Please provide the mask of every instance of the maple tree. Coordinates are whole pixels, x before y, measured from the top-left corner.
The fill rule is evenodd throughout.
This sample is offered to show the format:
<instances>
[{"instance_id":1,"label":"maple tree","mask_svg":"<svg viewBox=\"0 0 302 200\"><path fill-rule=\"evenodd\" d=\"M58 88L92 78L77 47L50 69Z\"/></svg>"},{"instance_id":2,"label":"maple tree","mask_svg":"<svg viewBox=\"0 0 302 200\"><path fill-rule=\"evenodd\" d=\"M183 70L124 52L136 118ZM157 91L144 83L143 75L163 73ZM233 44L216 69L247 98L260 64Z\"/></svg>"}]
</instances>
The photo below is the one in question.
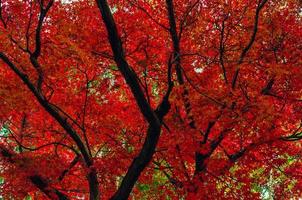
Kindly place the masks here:
<instances>
[{"instance_id":1,"label":"maple tree","mask_svg":"<svg viewBox=\"0 0 302 200\"><path fill-rule=\"evenodd\" d=\"M46 0L0 0L0 124L1 196L5 199L129 199L258 199L263 198L288 199L302 196L301 157L302 124L301 13L301 0L131 0L62 1Z\"/></svg>"}]
</instances>

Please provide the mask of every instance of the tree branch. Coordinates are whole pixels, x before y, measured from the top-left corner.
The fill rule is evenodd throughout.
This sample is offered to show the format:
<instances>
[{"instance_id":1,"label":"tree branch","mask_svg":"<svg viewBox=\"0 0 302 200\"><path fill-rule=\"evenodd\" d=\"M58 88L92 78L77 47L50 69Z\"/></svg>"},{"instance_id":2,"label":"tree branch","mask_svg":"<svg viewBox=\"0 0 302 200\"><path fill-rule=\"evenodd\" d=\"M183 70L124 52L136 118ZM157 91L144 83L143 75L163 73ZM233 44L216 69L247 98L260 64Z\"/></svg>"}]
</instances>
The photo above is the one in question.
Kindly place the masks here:
<instances>
[{"instance_id":1,"label":"tree branch","mask_svg":"<svg viewBox=\"0 0 302 200\"><path fill-rule=\"evenodd\" d=\"M114 20L108 4L106 0L97 0L97 4L102 16L103 21L106 27L108 33L108 37L114 57L116 63L132 92L135 98L137 104L141 112L149 124L146 137L143 145L138 155L132 162L121 184L115 194L110 198L113 200L119 200L128 198L135 183L142 172L151 160L155 150L160 135L161 127L163 121L163 117L167 114L170 108L169 97L170 93L172 89L173 85L170 85L171 81L168 80L169 84L167 92L162 101L154 112L148 102L141 87L138 79L136 74L131 68L125 58L124 51L122 46L122 42L120 37ZM168 69L168 77L170 72L170 69Z\"/></svg>"},{"instance_id":2,"label":"tree branch","mask_svg":"<svg viewBox=\"0 0 302 200\"><path fill-rule=\"evenodd\" d=\"M242 50L241 54L237 63L238 67L235 72L233 76L232 83L232 89L235 89L236 83L238 78L239 70L240 70L239 67L243 62L244 59L247 53L251 48L255 40L258 29L259 17L261 9L263 8L265 4L268 0L261 0L261 1L258 5L256 9L256 12L254 22L253 32L249 41L245 48Z\"/></svg>"},{"instance_id":3,"label":"tree branch","mask_svg":"<svg viewBox=\"0 0 302 200\"><path fill-rule=\"evenodd\" d=\"M31 175L27 177L33 185L34 185L49 198L52 199L65 200L69 200L68 196L58 190L54 188L49 186L48 182L46 179L39 175ZM0 146L0 155L10 163L13 164L18 165L18 160L17 162L16 157L13 152L11 152L3 146Z\"/></svg>"},{"instance_id":4,"label":"tree branch","mask_svg":"<svg viewBox=\"0 0 302 200\"><path fill-rule=\"evenodd\" d=\"M34 95L43 108L54 118L74 141L79 149L84 159L86 166L88 167L92 166L93 162L91 157L87 149L87 148L81 138L64 116L61 115L54 106L51 105L39 91L33 84L29 79L27 75L20 71L10 60L5 54L0 52L0 59L2 59L8 66L23 82ZM97 178L96 171L92 170L91 170L87 176L91 193L91 200L96 199L98 199L99 195L99 191Z\"/></svg>"}]
</instances>

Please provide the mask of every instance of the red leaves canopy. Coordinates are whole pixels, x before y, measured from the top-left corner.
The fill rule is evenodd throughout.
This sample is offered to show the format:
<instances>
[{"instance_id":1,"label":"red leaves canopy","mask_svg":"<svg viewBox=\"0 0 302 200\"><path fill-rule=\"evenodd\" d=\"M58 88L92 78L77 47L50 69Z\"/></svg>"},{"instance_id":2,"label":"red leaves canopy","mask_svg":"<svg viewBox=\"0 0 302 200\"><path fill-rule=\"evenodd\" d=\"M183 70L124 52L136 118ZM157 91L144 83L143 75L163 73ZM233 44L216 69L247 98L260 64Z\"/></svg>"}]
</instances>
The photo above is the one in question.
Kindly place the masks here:
<instances>
[{"instance_id":1,"label":"red leaves canopy","mask_svg":"<svg viewBox=\"0 0 302 200\"><path fill-rule=\"evenodd\" d=\"M301 133L302 129L301 2L296 0L195 1L159 0L144 1L140 0L107 1L35 1L1 0L0 5L0 115L1 195L5 198L23 198L28 195L35 199L74 199L78 198L91 199L117 199L129 197L139 199L243 199L273 196L277 198L301 197Z\"/></svg>"}]
</instances>

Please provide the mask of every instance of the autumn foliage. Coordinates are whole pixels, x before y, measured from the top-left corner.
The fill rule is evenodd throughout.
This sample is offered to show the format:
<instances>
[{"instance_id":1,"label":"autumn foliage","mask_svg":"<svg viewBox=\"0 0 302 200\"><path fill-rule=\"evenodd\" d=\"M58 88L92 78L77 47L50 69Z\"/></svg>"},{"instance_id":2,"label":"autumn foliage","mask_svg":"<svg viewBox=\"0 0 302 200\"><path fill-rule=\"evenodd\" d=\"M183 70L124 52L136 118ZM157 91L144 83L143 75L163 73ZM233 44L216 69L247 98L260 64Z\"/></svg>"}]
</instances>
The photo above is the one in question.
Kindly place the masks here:
<instances>
[{"instance_id":1,"label":"autumn foliage","mask_svg":"<svg viewBox=\"0 0 302 200\"><path fill-rule=\"evenodd\" d=\"M302 53L301 1L297 0L111 0L76 0L72 1L50 0L0 0L0 175L1 179L0 194L4 199L91 199L221 199L294 199L302 196L302 142Z\"/></svg>"}]
</instances>

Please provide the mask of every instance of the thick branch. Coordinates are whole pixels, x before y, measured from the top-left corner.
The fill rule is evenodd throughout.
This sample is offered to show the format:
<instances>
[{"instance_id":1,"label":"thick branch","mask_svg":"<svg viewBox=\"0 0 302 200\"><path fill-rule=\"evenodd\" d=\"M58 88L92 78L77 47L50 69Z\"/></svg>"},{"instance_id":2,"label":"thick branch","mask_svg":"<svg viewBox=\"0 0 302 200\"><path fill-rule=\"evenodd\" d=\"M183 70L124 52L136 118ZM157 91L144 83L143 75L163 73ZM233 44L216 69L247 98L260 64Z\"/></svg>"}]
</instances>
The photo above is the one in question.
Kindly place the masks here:
<instances>
[{"instance_id":1,"label":"thick branch","mask_svg":"<svg viewBox=\"0 0 302 200\"><path fill-rule=\"evenodd\" d=\"M74 141L79 149L84 159L85 163L88 167L92 166L93 162L85 145L80 137L77 133L72 126L63 115L61 115L59 111L46 100L45 98L38 90L29 79L27 75L20 71L10 60L6 55L0 52L0 59L1 59L8 65L10 69L14 71L17 76L18 76L34 95L38 101L47 112L54 118ZM88 176L88 180L89 184L92 197L89 199L98 199L99 193L97 178L96 173L95 171L91 171Z\"/></svg>"},{"instance_id":2,"label":"thick branch","mask_svg":"<svg viewBox=\"0 0 302 200\"><path fill-rule=\"evenodd\" d=\"M40 8L40 14L38 24L36 30L36 36L35 40L36 42L35 46L35 50L32 55L36 60L39 56L41 52L41 32L43 23L47 13L52 5L53 5L54 1L55 0L50 0L45 9L41 3Z\"/></svg>"},{"instance_id":3,"label":"thick branch","mask_svg":"<svg viewBox=\"0 0 302 200\"><path fill-rule=\"evenodd\" d=\"M27 177L33 185L34 185L49 198L52 199L65 200L69 200L68 196L65 195L65 194L54 188L49 186L48 182L46 179L39 175L32 175L28 177ZM17 161L15 156L14 153L9 151L9 150L2 146L0 146L0 155L9 162L9 163L18 165L19 162ZM19 167L24 167L23 165Z\"/></svg>"},{"instance_id":4,"label":"thick branch","mask_svg":"<svg viewBox=\"0 0 302 200\"><path fill-rule=\"evenodd\" d=\"M106 0L97 0L97 4L101 12L103 20L105 24L108 34L109 41L114 55L114 59L121 72L130 88L134 96L139 107L141 112L149 123L159 127L159 123L160 124L155 114L148 103L142 90L140 86L139 82L135 73L130 67L125 58L124 51L122 46L122 42L120 37L114 20L108 4Z\"/></svg>"},{"instance_id":5,"label":"thick branch","mask_svg":"<svg viewBox=\"0 0 302 200\"><path fill-rule=\"evenodd\" d=\"M2 23L5 29L6 27L7 29L7 24L5 20L4 21L3 12L3 5L2 0L0 0L0 20Z\"/></svg>"},{"instance_id":6,"label":"thick branch","mask_svg":"<svg viewBox=\"0 0 302 200\"><path fill-rule=\"evenodd\" d=\"M178 82L180 85L184 85L184 78L182 72L181 62L180 55L180 42L177 31L176 22L174 14L174 10L173 1L171 0L166 0L166 3L168 14L170 28L169 29L171 38L172 38L174 53L174 60L177 78ZM195 129L196 128L195 121L191 112L191 104L189 98L189 92L188 90L185 86L182 94L185 110L187 114L188 118L190 122L189 123L190 127Z\"/></svg>"},{"instance_id":7,"label":"thick branch","mask_svg":"<svg viewBox=\"0 0 302 200\"><path fill-rule=\"evenodd\" d=\"M138 178L142 172L151 160L156 148L160 134L162 121L164 116L169 112L170 106L168 99L173 86L173 85L169 79L169 83L168 90L161 103L154 112L146 99L143 91L140 86L139 81L136 74L130 67L125 58L124 51L122 46L122 42L120 37L114 20L108 4L106 0L97 0L97 4L100 10L104 24L105 24L108 34L108 36L112 51L114 55L114 59L119 69L124 77L134 96L141 112L149 124L146 137L142 148L139 154L132 162L120 186L116 192L111 199L117 200L127 199L130 194L132 189ZM171 70L169 66L168 73L169 78L171 78Z\"/></svg>"},{"instance_id":8,"label":"thick branch","mask_svg":"<svg viewBox=\"0 0 302 200\"><path fill-rule=\"evenodd\" d=\"M251 48L255 40L258 29L259 17L261 9L263 8L265 4L268 0L262 0L258 5L256 9L256 12L254 22L253 32L249 41L245 48L242 50L241 54L237 63L238 67L235 72L233 76L232 85L232 89L234 89L235 88L238 77L239 71L239 65L241 65L242 64L245 57L248 52Z\"/></svg>"},{"instance_id":9,"label":"thick branch","mask_svg":"<svg viewBox=\"0 0 302 200\"><path fill-rule=\"evenodd\" d=\"M40 13L37 27L36 28L35 45L35 49L33 53L30 52L30 50L28 50L30 53L30 60L33 66L36 70L38 74L37 88L40 93L43 81L43 72L41 67L37 60L41 53L41 36L42 26L45 18L50 8L53 4L54 0L50 0L47 5L46 8L44 8L42 3L41 2L40 9Z\"/></svg>"},{"instance_id":10,"label":"thick branch","mask_svg":"<svg viewBox=\"0 0 302 200\"><path fill-rule=\"evenodd\" d=\"M174 17L174 12L173 1L171 0L166 0L167 9L168 11L168 15L170 27L169 29L173 44L174 52L174 57L175 61L174 61L176 69L177 77L179 84L182 85L184 84L184 79L182 75L181 69L180 52L180 47L179 40L177 32L175 16Z\"/></svg>"},{"instance_id":11,"label":"thick branch","mask_svg":"<svg viewBox=\"0 0 302 200\"><path fill-rule=\"evenodd\" d=\"M196 175L206 169L206 165L205 161L211 156L220 144L224 138L226 133L232 130L233 129L226 129L222 130L217 138L211 142L209 151L208 152L203 154L199 152L195 152L195 160L196 164L195 168L195 172L194 174Z\"/></svg>"},{"instance_id":12,"label":"thick branch","mask_svg":"<svg viewBox=\"0 0 302 200\"><path fill-rule=\"evenodd\" d=\"M72 161L67 169L64 170L61 174L58 179L60 181L62 181L68 172L79 162L80 158L78 155L72 160Z\"/></svg>"},{"instance_id":13,"label":"thick branch","mask_svg":"<svg viewBox=\"0 0 302 200\"><path fill-rule=\"evenodd\" d=\"M225 25L225 21L227 20L227 17L225 17L222 22L222 26L220 35L220 39L219 54L219 59L223 74L224 79L226 84L228 84L227 75L226 76L226 71L224 63L224 54L225 50L224 43Z\"/></svg>"},{"instance_id":14,"label":"thick branch","mask_svg":"<svg viewBox=\"0 0 302 200\"><path fill-rule=\"evenodd\" d=\"M266 86L261 90L261 94L265 95L269 95L271 92L272 87L274 83L275 79L273 76L268 82Z\"/></svg>"}]
</instances>

